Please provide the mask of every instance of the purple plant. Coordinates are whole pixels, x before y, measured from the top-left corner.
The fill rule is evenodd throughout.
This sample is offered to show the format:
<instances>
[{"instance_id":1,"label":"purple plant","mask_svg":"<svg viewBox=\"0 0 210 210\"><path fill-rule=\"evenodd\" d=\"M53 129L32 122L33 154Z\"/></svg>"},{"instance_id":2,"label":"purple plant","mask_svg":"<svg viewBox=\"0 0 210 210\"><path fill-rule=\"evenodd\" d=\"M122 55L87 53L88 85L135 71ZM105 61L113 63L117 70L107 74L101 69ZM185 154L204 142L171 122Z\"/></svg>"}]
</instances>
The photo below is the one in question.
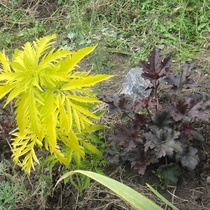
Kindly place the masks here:
<instances>
[{"instance_id":1,"label":"purple plant","mask_svg":"<svg viewBox=\"0 0 210 210\"><path fill-rule=\"evenodd\" d=\"M148 61L141 61L140 65L143 69L142 77L149 80L153 90L153 94L146 98L133 100L131 96L124 94L115 94L107 96L100 96L99 98L106 103L109 104L110 110L116 110L122 113L122 115L128 119L125 124L119 124L115 126L113 135L109 138L111 145L107 153L109 158L116 161L125 162L129 162L132 168L138 171L138 173L144 175L146 168L151 164L156 163L163 158L167 161L177 162L184 167L190 170L194 170L199 163L198 150L191 145L192 140L202 136L193 125L194 122L201 121L209 121L210 117L207 107L210 101L209 96L198 93L182 98L179 93L183 88L193 84L190 78L190 74L195 65L195 63L185 65L177 75L170 71L172 60L170 57L164 58L160 53L160 49L155 47L148 57ZM160 94L170 91L169 97L166 104L160 105ZM167 84L167 90L159 88L162 82ZM177 176L173 179L177 181ZM170 164L170 169L171 171L172 166ZM175 172L176 176L179 174Z\"/></svg>"}]
</instances>

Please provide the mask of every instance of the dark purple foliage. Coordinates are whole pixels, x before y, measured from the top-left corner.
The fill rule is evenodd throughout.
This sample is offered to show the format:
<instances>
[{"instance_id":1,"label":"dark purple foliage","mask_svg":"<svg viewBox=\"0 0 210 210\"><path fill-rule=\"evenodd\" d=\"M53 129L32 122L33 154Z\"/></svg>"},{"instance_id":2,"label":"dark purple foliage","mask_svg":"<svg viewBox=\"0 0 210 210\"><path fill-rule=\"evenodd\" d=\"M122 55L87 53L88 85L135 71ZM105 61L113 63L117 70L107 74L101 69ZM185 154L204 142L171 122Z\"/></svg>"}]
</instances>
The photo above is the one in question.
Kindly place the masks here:
<instances>
[{"instance_id":1,"label":"dark purple foliage","mask_svg":"<svg viewBox=\"0 0 210 210\"><path fill-rule=\"evenodd\" d=\"M193 126L196 121L209 121L210 117L209 113L210 109L210 100L207 94L203 95L199 93L193 94L185 98L180 94L178 98L175 91L188 86L191 81L190 74L193 68L195 68L195 63L185 65L181 70L180 74L175 75L170 69L171 62L171 58L164 58L160 53L159 48L154 48L148 57L148 61L141 61L140 65L143 69L142 77L149 79L153 87L153 94L147 98L134 100L130 96L123 94L114 94L110 96L101 96L100 99L109 105L112 110L114 109L120 111L123 116L127 116L129 120L122 124L115 126L114 134L109 139L111 145L107 154L112 161L125 162L129 162L132 168L138 171L138 173L143 175L147 167L151 164L157 163L163 157L167 159L167 163L171 161L172 165L162 167L169 169L162 174L166 177L170 174L172 182L176 182L178 177L177 166L173 165L173 161L177 161L184 167L193 171L199 162L198 150L192 146L192 142L203 138L201 133ZM159 93L170 91L170 97L165 105L159 106ZM158 90L162 80L165 82L174 90L172 94L170 88Z\"/></svg>"},{"instance_id":2,"label":"dark purple foliage","mask_svg":"<svg viewBox=\"0 0 210 210\"><path fill-rule=\"evenodd\" d=\"M156 163L158 162L158 160L153 150L149 150L146 152L142 150L139 149L138 151L137 149L133 151L133 154L131 151L130 156L131 156L129 160L131 163L131 168L138 171L139 174L144 175L145 172L148 165Z\"/></svg>"},{"instance_id":3,"label":"dark purple foliage","mask_svg":"<svg viewBox=\"0 0 210 210\"><path fill-rule=\"evenodd\" d=\"M163 57L160 53L160 49L159 49L155 47L151 53L148 57L148 61L140 61L140 65L143 69L144 73L142 75L143 78L150 80L151 84L155 84L159 78L166 76L166 75L169 70L171 63L172 62L170 57L166 58Z\"/></svg>"},{"instance_id":4,"label":"dark purple foliage","mask_svg":"<svg viewBox=\"0 0 210 210\"><path fill-rule=\"evenodd\" d=\"M190 79L190 74L193 68L195 68L196 64L196 62L194 62L190 64L186 64L182 69L181 73L177 75L176 75L172 72L168 73L164 80L169 83L169 84L173 86L173 89L177 89L182 87L187 84L189 84L191 80Z\"/></svg>"},{"instance_id":5,"label":"dark purple foliage","mask_svg":"<svg viewBox=\"0 0 210 210\"><path fill-rule=\"evenodd\" d=\"M117 143L119 145L124 147L125 151L129 151L136 148L140 143L143 143L141 132L138 125L133 124L132 120L131 122L130 120L127 125L120 125L116 126L116 128L113 135L109 138L109 141L113 141Z\"/></svg>"}]
</instances>

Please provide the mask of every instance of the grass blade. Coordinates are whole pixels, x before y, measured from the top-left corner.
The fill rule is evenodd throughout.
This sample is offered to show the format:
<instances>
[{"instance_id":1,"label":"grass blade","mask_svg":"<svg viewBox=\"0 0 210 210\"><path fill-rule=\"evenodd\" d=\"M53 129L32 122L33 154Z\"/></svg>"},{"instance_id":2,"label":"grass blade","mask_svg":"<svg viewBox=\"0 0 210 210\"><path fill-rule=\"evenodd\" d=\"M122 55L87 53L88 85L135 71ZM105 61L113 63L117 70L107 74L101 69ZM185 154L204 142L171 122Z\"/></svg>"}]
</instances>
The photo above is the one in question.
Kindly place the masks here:
<instances>
[{"instance_id":1,"label":"grass blade","mask_svg":"<svg viewBox=\"0 0 210 210\"><path fill-rule=\"evenodd\" d=\"M163 209L150 200L136 191L125 185L115 180L110 178L103 175L88 171L78 170L74 170L76 171L72 171L65 174L58 180L55 186L56 187L59 182L60 182L67 177L72 175L76 173L79 173L87 176L91 178L108 188L114 192L120 197L126 201L132 206L139 210L161 210Z\"/></svg>"}]
</instances>

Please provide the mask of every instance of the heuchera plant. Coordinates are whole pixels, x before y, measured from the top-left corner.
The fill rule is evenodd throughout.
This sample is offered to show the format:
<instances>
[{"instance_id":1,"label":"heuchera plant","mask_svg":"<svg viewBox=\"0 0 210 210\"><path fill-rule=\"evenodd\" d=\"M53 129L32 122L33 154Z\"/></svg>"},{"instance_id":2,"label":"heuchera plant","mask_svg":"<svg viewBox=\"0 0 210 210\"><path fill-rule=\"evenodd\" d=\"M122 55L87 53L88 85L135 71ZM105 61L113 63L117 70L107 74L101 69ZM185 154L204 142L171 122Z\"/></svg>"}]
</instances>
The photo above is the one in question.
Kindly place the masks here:
<instances>
[{"instance_id":1,"label":"heuchera plant","mask_svg":"<svg viewBox=\"0 0 210 210\"><path fill-rule=\"evenodd\" d=\"M32 167L34 170L34 162L39 163L36 153L36 148L40 148L44 146L50 153L62 163L68 166L72 159L78 164L85 154L85 149L100 155L100 152L90 141L86 139L84 133L93 131L102 128L98 125L95 125L93 120L98 119L98 115L93 112L94 104L100 102L95 95L94 91L90 87L97 83L112 77L108 75L96 75L90 74L90 71L80 71L75 69L80 60L93 51L95 47L87 47L74 52L64 49L57 49L52 46L55 42L56 34L38 39L32 43L27 42L23 47L22 50L16 49L11 60L7 58L4 52L0 52L0 61L1 65L0 72L0 99L7 95L5 106L9 104L11 101L15 101L15 110L17 126L16 132L13 133L12 146L13 159L17 165L20 165L29 175Z\"/></svg>"},{"instance_id":2,"label":"heuchera plant","mask_svg":"<svg viewBox=\"0 0 210 210\"><path fill-rule=\"evenodd\" d=\"M123 117L127 117L126 123L116 125L114 133L109 139L111 146L107 154L111 162L130 162L132 168L138 171L138 173L144 175L146 168L151 164L157 163L161 158L165 159L166 163L170 161L178 162L189 170L193 170L199 164L198 150L192 146L193 139L202 139L202 136L192 124L197 121L209 121L210 114L207 110L210 101L208 95L196 94L192 94L188 97L180 97L184 94L179 94L182 88L191 86L192 82L189 77L192 69L195 67L195 63L186 65L181 69L180 74L174 74L170 69L172 61L170 57L164 58L160 53L160 49L155 47L148 57L148 61L141 61L140 65L143 69L142 77L150 81L153 92L149 97L142 99L137 99L133 101L133 97L125 94L115 94L108 96L98 96L101 100L108 104L111 110L117 110L121 112ZM162 82L168 90L168 98L164 104L160 96L167 92L166 88L159 88ZM168 168L172 168L170 164ZM176 176L173 180L177 180Z\"/></svg>"}]
</instances>

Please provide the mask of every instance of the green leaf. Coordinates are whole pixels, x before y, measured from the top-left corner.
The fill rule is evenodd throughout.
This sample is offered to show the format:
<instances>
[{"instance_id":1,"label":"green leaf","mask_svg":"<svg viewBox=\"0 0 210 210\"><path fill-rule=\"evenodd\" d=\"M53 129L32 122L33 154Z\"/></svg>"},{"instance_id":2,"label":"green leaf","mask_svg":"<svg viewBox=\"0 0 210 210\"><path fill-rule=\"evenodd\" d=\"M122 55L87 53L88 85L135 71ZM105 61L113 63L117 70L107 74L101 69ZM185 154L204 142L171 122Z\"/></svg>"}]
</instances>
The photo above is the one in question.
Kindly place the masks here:
<instances>
[{"instance_id":1,"label":"green leaf","mask_svg":"<svg viewBox=\"0 0 210 210\"><path fill-rule=\"evenodd\" d=\"M158 172L161 176L165 185L167 186L168 185L176 185L179 179L180 175L180 171L179 166L175 163L171 163L167 165L161 165L157 170L157 174Z\"/></svg>"},{"instance_id":2,"label":"green leaf","mask_svg":"<svg viewBox=\"0 0 210 210\"><path fill-rule=\"evenodd\" d=\"M166 204L169 206L174 210L180 210L176 207L170 202L159 193L151 186L148 184L146 184L153 193L158 197Z\"/></svg>"},{"instance_id":3,"label":"green leaf","mask_svg":"<svg viewBox=\"0 0 210 210\"><path fill-rule=\"evenodd\" d=\"M135 208L139 210L163 210L160 207L150 200L136 191L125 185L115 180L110 178L103 175L88 171L78 170L74 171L72 171L65 174L58 180L54 188L64 179L67 177L77 173L83 174L91 178L108 188L114 192L120 197L131 205Z\"/></svg>"}]
</instances>

